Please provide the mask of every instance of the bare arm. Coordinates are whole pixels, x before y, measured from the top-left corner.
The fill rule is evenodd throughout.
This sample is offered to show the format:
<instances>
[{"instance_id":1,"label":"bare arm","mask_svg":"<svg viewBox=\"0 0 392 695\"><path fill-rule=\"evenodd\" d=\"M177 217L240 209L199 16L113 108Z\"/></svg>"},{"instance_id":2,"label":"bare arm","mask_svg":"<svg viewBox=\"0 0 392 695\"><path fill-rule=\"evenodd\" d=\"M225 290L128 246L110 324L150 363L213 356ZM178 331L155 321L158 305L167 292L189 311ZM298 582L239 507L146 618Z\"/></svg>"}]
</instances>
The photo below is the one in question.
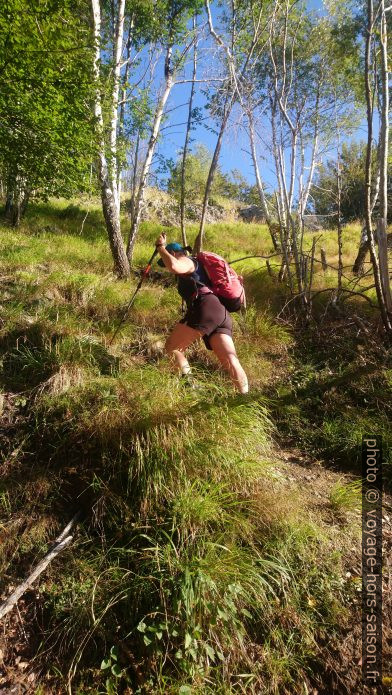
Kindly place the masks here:
<instances>
[{"instance_id":1,"label":"bare arm","mask_svg":"<svg viewBox=\"0 0 392 695\"><path fill-rule=\"evenodd\" d=\"M194 262L189 258L184 255L178 258L172 255L165 249L166 239L166 235L161 235L157 240L156 245L167 270L172 273L181 275L184 274L189 274L193 272L195 268Z\"/></svg>"},{"instance_id":2,"label":"bare arm","mask_svg":"<svg viewBox=\"0 0 392 695\"><path fill-rule=\"evenodd\" d=\"M164 247L160 247L159 250L160 255L165 265L166 269L175 274L188 274L193 272L195 268L193 261L189 258L185 256L178 258L173 257Z\"/></svg>"}]
</instances>

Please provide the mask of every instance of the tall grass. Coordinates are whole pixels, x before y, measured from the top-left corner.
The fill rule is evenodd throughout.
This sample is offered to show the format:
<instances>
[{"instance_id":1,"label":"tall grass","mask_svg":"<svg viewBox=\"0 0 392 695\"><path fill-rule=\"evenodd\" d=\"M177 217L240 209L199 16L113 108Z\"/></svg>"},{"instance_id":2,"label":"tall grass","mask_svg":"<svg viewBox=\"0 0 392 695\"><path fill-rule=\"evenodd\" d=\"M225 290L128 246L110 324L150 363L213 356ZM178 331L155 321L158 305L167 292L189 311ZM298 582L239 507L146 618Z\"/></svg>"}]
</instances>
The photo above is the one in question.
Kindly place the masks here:
<instances>
[{"instance_id":1,"label":"tall grass","mask_svg":"<svg viewBox=\"0 0 392 695\"><path fill-rule=\"evenodd\" d=\"M58 530L77 509L84 513L74 545L49 568L39 589L44 606L44 623L37 660L44 676L62 691L68 686L81 693L120 692L129 686L138 693L295 693L312 679L312 669L322 669L318 643L320 636L337 633L349 591L342 580L347 534L332 536L339 550L331 557L329 532L319 519L311 519L302 498L279 472L274 446L277 430L270 412L277 405L270 385L290 362L295 336L274 319L274 310L281 302L285 291L267 274L263 259L244 261L237 267L248 275L250 307L246 316L235 316L235 337L240 358L249 373L253 391L247 400L233 394L230 382L200 345L190 351L201 390L187 390L156 346L181 314L175 287L162 276L147 281L114 347L108 343L138 277L119 282L114 280L99 204L92 202L81 233L85 212L76 201L33 205L19 232L0 226L3 315L0 330L1 389L10 394L9 429L2 436L0 514L6 539L3 555L3 590L43 553ZM265 226L227 223L208 227L207 246L233 259L248 255L268 255L272 248ZM154 223L143 223L135 265L144 265L160 227ZM335 490L330 502L339 507L349 504L349 498ZM197 228L189 226L190 239Z\"/></svg>"}]
</instances>

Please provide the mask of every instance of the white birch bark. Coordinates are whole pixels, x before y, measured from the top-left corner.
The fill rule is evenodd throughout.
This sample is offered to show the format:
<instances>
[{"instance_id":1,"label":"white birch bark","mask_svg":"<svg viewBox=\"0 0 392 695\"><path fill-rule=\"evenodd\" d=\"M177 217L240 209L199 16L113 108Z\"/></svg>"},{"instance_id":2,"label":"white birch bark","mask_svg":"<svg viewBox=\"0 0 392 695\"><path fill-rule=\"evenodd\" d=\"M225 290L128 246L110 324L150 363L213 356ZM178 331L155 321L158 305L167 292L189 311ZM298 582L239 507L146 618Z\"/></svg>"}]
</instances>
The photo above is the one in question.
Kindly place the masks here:
<instances>
[{"instance_id":1,"label":"white birch bark","mask_svg":"<svg viewBox=\"0 0 392 695\"><path fill-rule=\"evenodd\" d=\"M193 31L195 35L194 42L192 79L187 122L185 139L182 158L181 177L180 204L180 221L183 247L187 247L187 241L185 225L185 185L187 157L192 121L192 114L195 89L195 83L197 72L197 48L196 25L196 15L193 16Z\"/></svg>"},{"instance_id":2,"label":"white birch bark","mask_svg":"<svg viewBox=\"0 0 392 695\"><path fill-rule=\"evenodd\" d=\"M115 34L114 54L113 87L111 98L110 142L111 161L110 164L113 195L118 213L120 212L120 193L118 189L118 182L120 174L118 171L117 146L118 107L121 66L121 62L123 43L124 24L125 12L125 0L119 0Z\"/></svg>"},{"instance_id":3,"label":"white birch bark","mask_svg":"<svg viewBox=\"0 0 392 695\"><path fill-rule=\"evenodd\" d=\"M124 245L121 233L119 210L113 189L113 182L111 178L105 152L104 127L100 87L100 65L101 55L100 51L101 33L101 17L100 0L92 0L93 26L95 46L94 67L95 89L94 114L97 121L99 148L98 157L98 175L101 191L102 206L111 249L114 262L114 270L119 277L128 277L130 270L128 260L126 256Z\"/></svg>"},{"instance_id":4,"label":"white birch bark","mask_svg":"<svg viewBox=\"0 0 392 695\"><path fill-rule=\"evenodd\" d=\"M249 136L252 160L255 174L257 188L259 195L260 201L270 233L275 251L278 247L278 244L275 231L272 226L272 220L270 214L267 200L265 194L264 189L259 170L255 140L255 136L254 121L252 108L249 104L248 112Z\"/></svg>"},{"instance_id":5,"label":"white birch bark","mask_svg":"<svg viewBox=\"0 0 392 695\"><path fill-rule=\"evenodd\" d=\"M159 100L155 111L152 129L143 165L137 194L135 199L134 212L131 222L131 228L127 248L127 255L130 262L132 261L134 247L139 228L146 186L155 149L159 133L161 123L165 107L174 83L171 61L172 59L172 46L168 45L166 53L164 70L165 72L165 85L164 90Z\"/></svg>"},{"instance_id":6,"label":"white birch bark","mask_svg":"<svg viewBox=\"0 0 392 695\"><path fill-rule=\"evenodd\" d=\"M225 41L215 30L212 17L209 0L205 0L205 5L208 21L209 30L217 45L224 50L226 54L231 87L232 91L227 93L219 132L210 168L204 193L202 211L198 235L197 235L194 246L194 251L198 252L202 250L204 239L206 215L208 207L210 193L219 158L223 140L224 133L234 104L237 98L242 103L241 84L245 72L255 50L260 32L263 7L262 6L257 19L254 23L252 39L242 64L241 70L238 70L234 54L234 49L236 41L236 31L235 27L236 17L236 7L234 1L231 6L232 10L232 35L230 41Z\"/></svg>"},{"instance_id":7,"label":"white birch bark","mask_svg":"<svg viewBox=\"0 0 392 695\"><path fill-rule=\"evenodd\" d=\"M392 325L392 299L390 283L388 262L387 237L388 192L387 190L388 180L388 157L389 135L389 82L388 59L388 39L385 0L380 0L381 22L380 40L381 48L381 74L382 94L380 148L379 150L380 158L380 215L377 223L377 227L379 254L379 263L382 287L388 320Z\"/></svg>"},{"instance_id":8,"label":"white birch bark","mask_svg":"<svg viewBox=\"0 0 392 695\"><path fill-rule=\"evenodd\" d=\"M204 194L201 218L200 222L199 231L194 244L194 252L198 253L202 250L204 238L206 218L210 194L214 177L218 163L224 134L230 114L234 100L234 91L232 95L227 97L224 108L224 112L220 127L220 129L213 156L208 175Z\"/></svg>"},{"instance_id":9,"label":"white birch bark","mask_svg":"<svg viewBox=\"0 0 392 695\"><path fill-rule=\"evenodd\" d=\"M372 55L374 58L374 13L373 0L367 0L367 26L365 50L365 89L367 109L367 118L368 136L365 179L366 177L366 228L373 271L378 302L384 326L387 332L392 332L392 325L386 308L381 279L379 263L377 255L372 223L371 193L372 173L373 118L373 93L372 76L373 72Z\"/></svg>"},{"instance_id":10,"label":"white birch bark","mask_svg":"<svg viewBox=\"0 0 392 695\"><path fill-rule=\"evenodd\" d=\"M355 275L359 275L363 273L363 267L367 254L369 250L369 245L366 224L362 228L359 247L356 259L353 266L352 271ZM370 211L372 215L379 196L380 174L378 170L373 198Z\"/></svg>"}]
</instances>

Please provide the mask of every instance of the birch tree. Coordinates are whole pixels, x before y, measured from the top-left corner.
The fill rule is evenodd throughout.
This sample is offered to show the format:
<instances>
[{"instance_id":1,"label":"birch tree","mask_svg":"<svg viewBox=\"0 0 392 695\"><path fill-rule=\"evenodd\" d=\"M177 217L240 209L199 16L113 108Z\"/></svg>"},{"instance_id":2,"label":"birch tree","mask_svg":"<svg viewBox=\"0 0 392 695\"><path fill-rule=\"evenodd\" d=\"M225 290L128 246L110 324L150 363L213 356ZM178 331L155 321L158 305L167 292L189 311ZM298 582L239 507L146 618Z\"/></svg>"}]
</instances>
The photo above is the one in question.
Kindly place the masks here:
<instances>
[{"instance_id":1,"label":"birch tree","mask_svg":"<svg viewBox=\"0 0 392 695\"><path fill-rule=\"evenodd\" d=\"M379 195L380 201L379 216L377 222L377 235L380 270L383 299L385 306L386 321L383 322L388 333L392 334L392 299L390 283L387 240L388 196L388 162L389 140L389 83L388 50L387 10L385 0L381 0L379 8L380 20L379 42L381 57L380 75L381 79L380 130L379 162L380 182L380 191ZM392 10L392 4L387 8Z\"/></svg>"},{"instance_id":2,"label":"birch tree","mask_svg":"<svg viewBox=\"0 0 392 695\"><path fill-rule=\"evenodd\" d=\"M388 137L388 91L388 71L386 59L387 44L385 6L383 0L379 4L375 13L373 0L367 0L367 16L364 71L368 134L365 176L366 176L366 192L365 223L378 301L384 326L387 333L392 334L392 317L390 293L390 286L387 257L385 253L386 241L386 226L387 206L386 183L386 159L388 148L388 142L384 139ZM376 87L374 75L376 43L375 30L377 17L381 17L382 110L381 119L380 144L380 214L378 225L378 240L383 260L381 269L377 252L372 219L372 163L374 120L374 91Z\"/></svg>"},{"instance_id":3,"label":"birch tree","mask_svg":"<svg viewBox=\"0 0 392 695\"><path fill-rule=\"evenodd\" d=\"M265 193L264 187L260 173L256 143L256 135L254 117L254 111L255 107L250 101L249 96L245 103L245 112L247 117L249 138L251 155L259 198L260 202L271 237L274 249L277 251L280 247L278 242L276 226L274 223Z\"/></svg>"},{"instance_id":4,"label":"birch tree","mask_svg":"<svg viewBox=\"0 0 392 695\"><path fill-rule=\"evenodd\" d=\"M194 248L195 253L201 251L204 240L206 216L211 189L218 164L224 136L234 104L242 99L243 83L248 72L259 58L264 48L261 38L269 19L269 2L259 2L251 6L243 4L237 5L233 2L226 7L221 23L226 30L224 34L216 29L212 15L209 0L206 0L205 5L210 33L218 49L218 54L223 57L222 63L225 71L223 83L218 92L212 100L212 114L219 118L218 133L210 168L204 193L202 211L198 234L195 241Z\"/></svg>"},{"instance_id":5,"label":"birch tree","mask_svg":"<svg viewBox=\"0 0 392 695\"><path fill-rule=\"evenodd\" d=\"M120 278L129 276L130 269L121 233L120 214L120 201L117 182L117 129L120 64L122 54L124 22L125 0L118 0L115 26L114 43L113 87L110 97L110 158L109 163L106 154L105 129L102 101L100 65L101 61L102 23L100 0L91 0L92 4L95 51L94 70L95 88L94 114L96 119L98 131L98 177L101 193L102 207L114 264L114 271Z\"/></svg>"},{"instance_id":6,"label":"birch tree","mask_svg":"<svg viewBox=\"0 0 392 695\"><path fill-rule=\"evenodd\" d=\"M309 17L290 0L286 0L282 7L277 3L269 35L269 75L267 83L272 140L272 147L277 183L277 203L286 271L290 273L288 264L293 255L297 290L303 303L307 304L307 296L303 289L306 279L306 264L302 262L304 218L319 152L320 107L324 76L324 66L315 43L315 31ZM310 146L310 161L306 163L304 150ZM297 207L295 217L293 209L296 185L297 189ZM290 287L294 283L289 275Z\"/></svg>"},{"instance_id":7,"label":"birch tree","mask_svg":"<svg viewBox=\"0 0 392 695\"><path fill-rule=\"evenodd\" d=\"M143 207L145 192L158 139L161 125L167 103L171 92L177 82L176 77L183 65L195 41L195 36L193 30L187 26L191 16L200 9L199 0L179 0L172 2L164 3L161 9L163 14L163 35L161 41L164 51L164 58L162 64L163 79L155 110L153 115L149 139L141 169L140 179L135 197L127 246L127 256L131 264L134 250L139 229Z\"/></svg>"},{"instance_id":8,"label":"birch tree","mask_svg":"<svg viewBox=\"0 0 392 695\"><path fill-rule=\"evenodd\" d=\"M137 192L135 198L132 214L130 230L127 246L127 256L130 263L132 261L135 243L139 229L146 186L157 141L164 110L173 85L173 67L172 63L173 43L170 42L166 48L163 70L164 74L164 86L156 107L150 136L142 168Z\"/></svg>"},{"instance_id":9,"label":"birch tree","mask_svg":"<svg viewBox=\"0 0 392 695\"><path fill-rule=\"evenodd\" d=\"M274 3L268 30L268 52L264 52L256 70L250 75L247 87L247 100L243 104L250 145L250 151L261 203L271 232L278 230L282 253L282 263L279 279L287 278L290 291L297 293L306 312L310 301L310 276L313 262L308 263L308 254L304 248L304 234L307 211L312 195L313 182L323 155L328 149L336 147L336 132L350 130L347 124L352 120L352 128L356 126L347 102L347 86L338 75L339 56L335 42L334 28L328 18L317 18L293 0L285 0ZM258 164L258 151L261 147L272 163L275 182L275 208L267 207Z\"/></svg>"},{"instance_id":10,"label":"birch tree","mask_svg":"<svg viewBox=\"0 0 392 695\"><path fill-rule=\"evenodd\" d=\"M180 223L183 246L187 247L187 241L185 225L185 191L186 169L188 151L189 147L192 122L193 106L195 91L197 71L197 48L198 44L196 30L197 18L196 14L193 19L194 44L193 51L193 62L191 88L188 109L188 114L186 127L185 140L182 155L181 177L180 200Z\"/></svg>"}]
</instances>

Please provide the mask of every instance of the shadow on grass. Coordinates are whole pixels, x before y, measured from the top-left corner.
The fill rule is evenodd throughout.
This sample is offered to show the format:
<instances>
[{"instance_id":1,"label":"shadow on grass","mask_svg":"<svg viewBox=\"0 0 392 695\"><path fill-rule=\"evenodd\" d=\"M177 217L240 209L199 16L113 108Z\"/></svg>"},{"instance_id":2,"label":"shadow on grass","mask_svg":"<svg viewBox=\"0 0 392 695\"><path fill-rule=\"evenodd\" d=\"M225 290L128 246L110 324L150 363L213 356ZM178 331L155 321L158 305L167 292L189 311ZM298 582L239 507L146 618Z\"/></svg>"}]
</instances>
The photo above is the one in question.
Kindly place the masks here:
<instances>
[{"instance_id":1,"label":"shadow on grass","mask_svg":"<svg viewBox=\"0 0 392 695\"><path fill-rule=\"evenodd\" d=\"M85 240L94 241L106 239L107 234L101 209L96 208L90 209L71 203L64 208L60 208L50 202L34 202L27 208L25 220L33 226L35 236L48 233L64 233L81 238ZM47 224L42 223L45 220Z\"/></svg>"},{"instance_id":2,"label":"shadow on grass","mask_svg":"<svg viewBox=\"0 0 392 695\"><path fill-rule=\"evenodd\" d=\"M280 438L288 445L307 450L309 455L322 460L324 466L361 476L361 435L372 433L382 435L386 455L384 459L384 480L386 488L392 489L392 467L388 452L392 443L387 410L379 407L384 396L381 388L377 393L374 402L370 399L375 386L371 382L372 376L376 381L380 376L380 364L367 364L349 366L340 374L334 374L317 382L313 380L308 384L274 397L270 401L270 411L276 423ZM369 385L366 389L366 398L361 389L364 377L369 378Z\"/></svg>"},{"instance_id":3,"label":"shadow on grass","mask_svg":"<svg viewBox=\"0 0 392 695\"><path fill-rule=\"evenodd\" d=\"M83 338L77 338L51 333L46 325L38 323L26 327L16 328L1 339L0 344L0 353L3 353L2 368L0 375L0 383L4 389L14 392L24 392L35 388L46 381L57 372L64 365L85 367L93 369L103 376L116 376L119 372L119 358L111 355L105 347L100 343Z\"/></svg>"}]
</instances>

